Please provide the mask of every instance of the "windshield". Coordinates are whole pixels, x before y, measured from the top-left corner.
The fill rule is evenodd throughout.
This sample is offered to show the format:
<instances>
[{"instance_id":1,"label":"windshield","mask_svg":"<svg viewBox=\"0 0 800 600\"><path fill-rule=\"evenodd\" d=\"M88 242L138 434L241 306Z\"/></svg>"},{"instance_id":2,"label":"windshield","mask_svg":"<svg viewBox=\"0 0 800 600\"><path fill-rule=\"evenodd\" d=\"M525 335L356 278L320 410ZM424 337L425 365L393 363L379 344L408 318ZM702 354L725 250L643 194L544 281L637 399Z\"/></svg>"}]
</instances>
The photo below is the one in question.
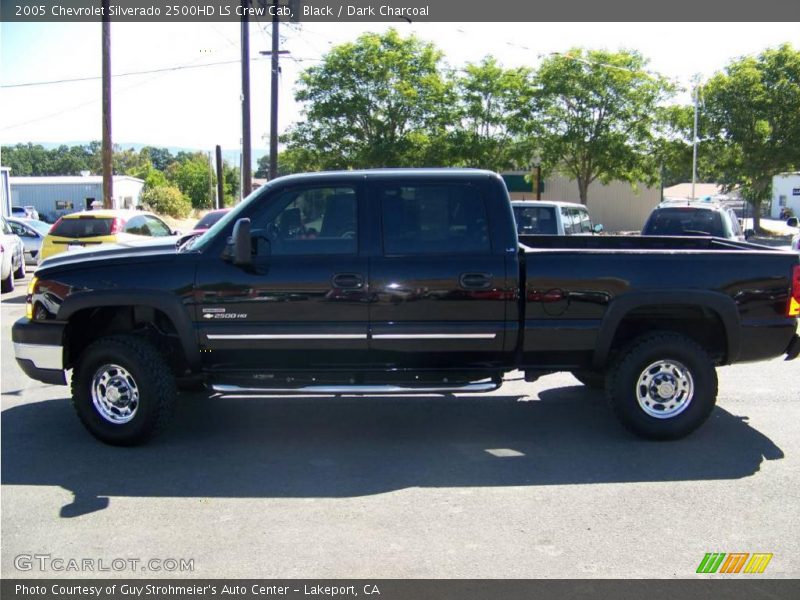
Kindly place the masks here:
<instances>
[{"instance_id":1,"label":"windshield","mask_svg":"<svg viewBox=\"0 0 800 600\"><path fill-rule=\"evenodd\" d=\"M218 221L206 231L188 241L179 248L179 252L194 251L202 251L215 239L218 233L225 230L230 224L236 221L254 199L258 197L264 190L270 188L269 183L254 191L240 203L228 212Z\"/></svg>"},{"instance_id":2,"label":"windshield","mask_svg":"<svg viewBox=\"0 0 800 600\"><path fill-rule=\"evenodd\" d=\"M22 220L26 225L40 233L40 234L45 235L50 231L52 225L41 221L30 219Z\"/></svg>"}]
</instances>

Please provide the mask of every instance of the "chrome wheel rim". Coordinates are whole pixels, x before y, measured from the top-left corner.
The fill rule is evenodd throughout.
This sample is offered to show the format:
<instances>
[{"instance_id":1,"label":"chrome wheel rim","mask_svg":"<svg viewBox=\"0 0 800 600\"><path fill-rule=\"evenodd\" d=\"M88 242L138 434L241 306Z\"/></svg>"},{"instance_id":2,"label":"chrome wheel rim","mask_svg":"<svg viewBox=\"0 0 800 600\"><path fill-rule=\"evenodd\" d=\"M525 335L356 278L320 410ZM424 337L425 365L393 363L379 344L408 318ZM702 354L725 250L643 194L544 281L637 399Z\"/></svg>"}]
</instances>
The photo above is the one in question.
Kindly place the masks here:
<instances>
[{"instance_id":1,"label":"chrome wheel rim","mask_svg":"<svg viewBox=\"0 0 800 600\"><path fill-rule=\"evenodd\" d=\"M680 362L672 360L659 360L646 367L639 376L636 387L637 400L641 409L649 416L659 419L667 419L675 417L687 409L693 399L694 391L694 381L690 370Z\"/></svg>"},{"instance_id":2,"label":"chrome wheel rim","mask_svg":"<svg viewBox=\"0 0 800 600\"><path fill-rule=\"evenodd\" d=\"M102 418L113 424L123 424L132 420L135 416L139 406L139 389L134 379L128 371L119 365L105 364L96 371L92 379L91 390L92 401L95 408Z\"/></svg>"}]
</instances>

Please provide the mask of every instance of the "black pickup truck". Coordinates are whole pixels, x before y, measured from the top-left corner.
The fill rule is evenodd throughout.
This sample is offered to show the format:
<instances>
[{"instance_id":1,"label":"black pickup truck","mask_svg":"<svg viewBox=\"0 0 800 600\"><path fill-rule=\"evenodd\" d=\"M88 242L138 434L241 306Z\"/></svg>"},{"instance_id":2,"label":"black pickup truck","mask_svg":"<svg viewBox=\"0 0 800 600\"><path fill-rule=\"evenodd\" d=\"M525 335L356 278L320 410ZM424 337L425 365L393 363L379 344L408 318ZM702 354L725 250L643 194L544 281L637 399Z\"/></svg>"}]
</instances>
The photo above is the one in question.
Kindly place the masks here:
<instances>
[{"instance_id":1,"label":"black pickup truck","mask_svg":"<svg viewBox=\"0 0 800 600\"><path fill-rule=\"evenodd\" d=\"M549 372L570 371L587 386L603 388L622 424L641 436L658 439L681 438L702 424L713 409L717 393L716 365L800 354L797 319L800 308L800 260L797 255L719 238L548 236L518 238L506 187L496 174L473 170L377 170L299 175L279 178L258 190L202 236L187 241L79 251L45 260L29 285L26 316L13 325L16 360L29 377L49 383L66 385L65 370L72 369L72 400L79 418L93 435L110 444L131 445L147 440L168 422L179 386L203 384L222 394L386 394L486 392L498 388L505 373L519 368L529 381Z\"/></svg>"}]
</instances>

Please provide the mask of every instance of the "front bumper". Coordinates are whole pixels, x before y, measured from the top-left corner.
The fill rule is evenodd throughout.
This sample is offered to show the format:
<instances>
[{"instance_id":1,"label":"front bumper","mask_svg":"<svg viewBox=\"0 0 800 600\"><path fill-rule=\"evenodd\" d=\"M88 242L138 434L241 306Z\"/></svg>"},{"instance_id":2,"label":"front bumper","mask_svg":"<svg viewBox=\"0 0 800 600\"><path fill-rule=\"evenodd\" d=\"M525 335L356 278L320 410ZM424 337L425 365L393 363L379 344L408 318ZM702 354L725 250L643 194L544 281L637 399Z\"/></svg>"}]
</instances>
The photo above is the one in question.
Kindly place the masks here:
<instances>
[{"instance_id":1,"label":"front bumper","mask_svg":"<svg viewBox=\"0 0 800 600\"><path fill-rule=\"evenodd\" d=\"M12 327L12 338L16 360L23 372L29 377L35 380L50 384L66 385L66 377L63 365L63 336L64 324L48 322L33 322L24 317L17 320Z\"/></svg>"}]
</instances>

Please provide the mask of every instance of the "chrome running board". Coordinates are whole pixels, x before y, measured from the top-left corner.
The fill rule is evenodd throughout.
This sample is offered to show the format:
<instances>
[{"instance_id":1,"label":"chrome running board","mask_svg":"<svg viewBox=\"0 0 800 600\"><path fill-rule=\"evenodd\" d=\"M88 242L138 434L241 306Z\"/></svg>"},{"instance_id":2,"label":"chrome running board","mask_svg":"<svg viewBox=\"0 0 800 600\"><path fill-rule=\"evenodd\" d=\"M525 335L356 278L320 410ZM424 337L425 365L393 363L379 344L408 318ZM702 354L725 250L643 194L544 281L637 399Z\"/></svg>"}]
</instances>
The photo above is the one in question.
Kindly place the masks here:
<instances>
[{"instance_id":1,"label":"chrome running board","mask_svg":"<svg viewBox=\"0 0 800 600\"><path fill-rule=\"evenodd\" d=\"M391 385L313 385L294 388L251 387L223 384L212 384L213 391L223 394L262 394L266 395L285 394L368 395L415 394L448 393L479 393L492 391L498 389L502 382L488 381L460 385L423 387Z\"/></svg>"}]
</instances>

